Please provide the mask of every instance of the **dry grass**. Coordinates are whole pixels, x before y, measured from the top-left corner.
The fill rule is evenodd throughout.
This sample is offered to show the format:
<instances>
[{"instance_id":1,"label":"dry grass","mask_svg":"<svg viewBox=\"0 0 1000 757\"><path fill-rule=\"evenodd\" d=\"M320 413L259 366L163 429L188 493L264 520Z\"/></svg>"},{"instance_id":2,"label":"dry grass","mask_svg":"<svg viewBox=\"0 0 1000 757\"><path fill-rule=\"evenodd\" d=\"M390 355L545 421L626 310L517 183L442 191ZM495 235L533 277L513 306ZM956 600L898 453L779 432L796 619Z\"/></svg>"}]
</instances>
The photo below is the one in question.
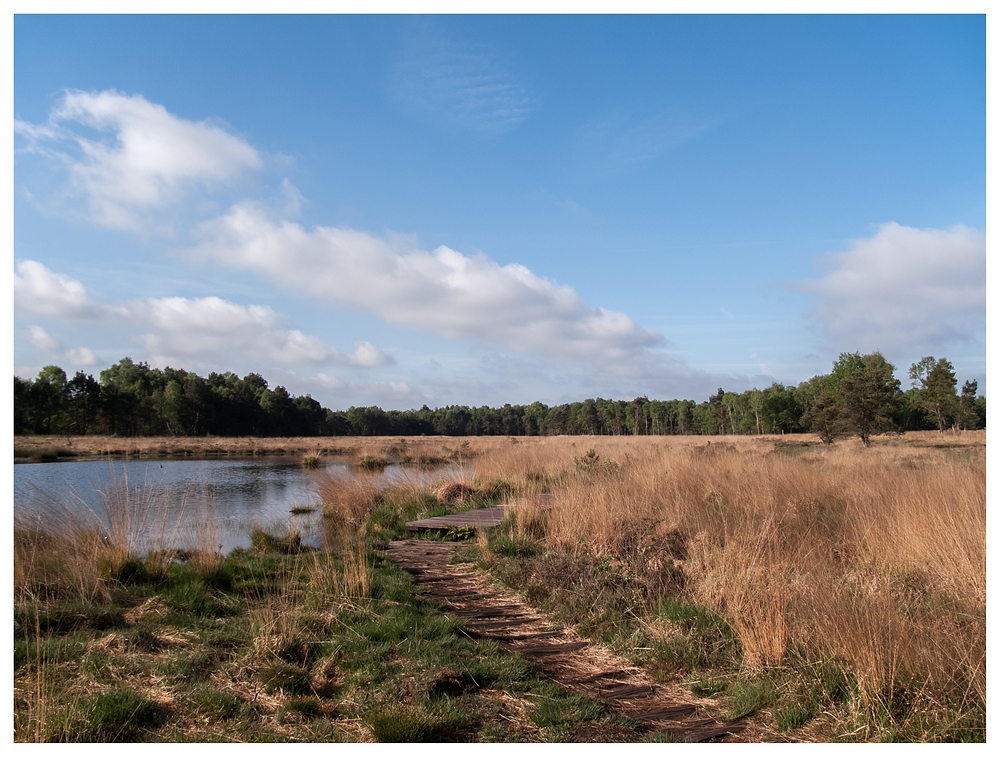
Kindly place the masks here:
<instances>
[{"instance_id":1,"label":"dry grass","mask_svg":"<svg viewBox=\"0 0 1000 757\"><path fill-rule=\"evenodd\" d=\"M377 506L379 499L379 487L375 480L366 476L336 476L325 473L319 480L317 487L323 506L323 514L325 518L357 526L363 523L368 514Z\"/></svg>"},{"instance_id":2,"label":"dry grass","mask_svg":"<svg viewBox=\"0 0 1000 757\"><path fill-rule=\"evenodd\" d=\"M457 481L451 481L443 483L435 488L434 493L438 500L445 504L462 503L467 503L480 492L474 487Z\"/></svg>"},{"instance_id":3,"label":"dry grass","mask_svg":"<svg viewBox=\"0 0 1000 757\"><path fill-rule=\"evenodd\" d=\"M628 562L636 572L652 569L657 562L674 559L683 569L691 599L725 614L742 643L744 666L755 671L781 664L794 648L822 660L842 660L850 667L871 710L894 708L902 690L944 702L985 702L986 483L983 434L935 435L864 450L850 441L831 447L813 447L791 455L764 444L731 440L698 445L650 445L617 457L610 446L602 451L617 467L579 472L557 493L546 523L544 542L549 548L607 556ZM677 562L675 546L666 536L684 535L686 558ZM959 441L962 454L930 448L944 441Z\"/></svg>"},{"instance_id":4,"label":"dry grass","mask_svg":"<svg viewBox=\"0 0 1000 757\"><path fill-rule=\"evenodd\" d=\"M301 452L357 458L366 454L392 461L451 460L463 466L458 483L441 484L440 500L505 491L515 503L511 525L515 538L570 557L603 560L637 576L654 608L659 590L722 615L737 637L744 674L756 675L795 665L818 667L830 661L846 670L856 684L865 728L853 738L880 738L879 718L921 708L959 714L986 707L986 432L926 433L879 439L868 450L852 439L825 447L812 437L606 437L367 439L302 440ZM297 648L312 649L340 613L371 594L373 569L364 531L391 502L434 503L430 485L380 491L376 477L317 475L325 517L323 551L298 554L296 572L260 602L252 619L253 650L247 667L279 673L296 660ZM171 534L148 516L151 492L120 479L107 493L105 520L72 518L54 504L33 508L35 520L14 523L14 609L51 602L106 603L117 590L116 571L152 542L169 551ZM206 508L205 524L189 557L206 577L220 568L210 502L190 503ZM33 723L44 723L54 684L38 656L29 696ZM294 440L202 440L207 444L226 442L226 454L298 449ZM668 638L679 630L665 618L647 617L641 621L648 636ZM129 454L159 454L156 440L137 440ZM75 439L50 438L44 444L83 451ZM830 722L848 715L835 707L816 719ZM529 496L551 491L550 510ZM42 628L35 629L32 655L39 655ZM154 603L133 608L136 614L158 612ZM919 725L904 735L920 741ZM53 738L40 731L20 738Z\"/></svg>"},{"instance_id":5,"label":"dry grass","mask_svg":"<svg viewBox=\"0 0 1000 757\"><path fill-rule=\"evenodd\" d=\"M15 600L75 599L85 603L107 601L109 580L116 580L122 570L138 564L138 555L148 552L147 567L156 570L162 569L163 556L170 553L166 521L153 522L155 490L151 487L130 485L126 475L114 475L108 487L100 492L103 502L100 514L83 507L75 509L39 494L30 515L15 512L14 565Z\"/></svg>"}]
</instances>

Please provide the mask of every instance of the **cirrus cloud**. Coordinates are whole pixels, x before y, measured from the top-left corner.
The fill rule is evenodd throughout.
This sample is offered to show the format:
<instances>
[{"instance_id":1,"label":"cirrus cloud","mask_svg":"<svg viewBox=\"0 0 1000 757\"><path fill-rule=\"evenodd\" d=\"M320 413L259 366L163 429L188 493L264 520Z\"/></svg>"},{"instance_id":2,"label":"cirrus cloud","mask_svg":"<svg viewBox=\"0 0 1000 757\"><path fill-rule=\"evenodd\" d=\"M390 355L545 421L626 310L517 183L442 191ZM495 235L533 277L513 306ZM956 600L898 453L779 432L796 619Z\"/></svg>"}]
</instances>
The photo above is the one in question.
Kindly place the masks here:
<instances>
[{"instance_id":1,"label":"cirrus cloud","mask_svg":"<svg viewBox=\"0 0 1000 757\"><path fill-rule=\"evenodd\" d=\"M262 275L285 289L305 292L320 300L369 312L388 322L407 325L454 339L474 340L495 346L567 360L626 361L648 357L649 349L664 342L660 335L639 325L624 313L586 305L571 287L550 282L520 264L501 265L481 254L467 256L443 245L432 251L421 250L400 236L381 238L357 230L319 226L309 230L286 220L272 218L264 208L251 202L234 205L226 215L200 225L198 232L204 242L189 251L191 255Z\"/></svg>"},{"instance_id":2,"label":"cirrus cloud","mask_svg":"<svg viewBox=\"0 0 1000 757\"><path fill-rule=\"evenodd\" d=\"M433 32L423 33L418 32L410 36L409 44L392 77L390 92L404 109L421 120L448 131L467 130L485 135L498 135L512 130L526 119L533 107L532 99L507 64L484 47L467 42L459 42Z\"/></svg>"},{"instance_id":3,"label":"cirrus cloud","mask_svg":"<svg viewBox=\"0 0 1000 757\"><path fill-rule=\"evenodd\" d=\"M831 270L821 279L795 283L795 288L815 296L812 315L828 339L840 350L932 351L949 342L972 340L985 324L986 302L986 242L984 233L961 225L946 229L920 229L887 222L871 237L852 241L849 251L827 255Z\"/></svg>"}]
</instances>

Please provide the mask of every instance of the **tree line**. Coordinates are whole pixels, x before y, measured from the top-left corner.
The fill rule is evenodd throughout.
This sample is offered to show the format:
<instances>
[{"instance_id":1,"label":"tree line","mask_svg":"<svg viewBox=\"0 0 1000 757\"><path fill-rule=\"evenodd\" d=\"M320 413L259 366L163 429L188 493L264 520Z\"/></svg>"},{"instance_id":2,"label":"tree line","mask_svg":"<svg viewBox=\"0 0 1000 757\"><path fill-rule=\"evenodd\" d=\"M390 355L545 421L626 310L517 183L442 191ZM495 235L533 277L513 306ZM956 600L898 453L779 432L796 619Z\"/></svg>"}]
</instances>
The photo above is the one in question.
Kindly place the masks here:
<instances>
[{"instance_id":1,"label":"tree line","mask_svg":"<svg viewBox=\"0 0 1000 757\"><path fill-rule=\"evenodd\" d=\"M259 374L210 373L207 378L177 368L158 369L126 357L95 377L80 371L71 378L58 366L45 366L33 381L14 377L14 434L106 434L122 436L263 436L570 435L773 434L812 431L828 443L841 436L856 435L867 445L871 435L897 430L986 428L986 402L975 381L966 381L959 393L951 361L926 357L910 367L911 388L903 390L891 364L877 353L842 353L830 372L790 387L779 383L738 393L719 390L705 401L595 398L551 407L537 401L529 405L423 407L418 410L384 410L376 406L330 411L308 395L294 397L282 386L271 387Z\"/></svg>"}]
</instances>

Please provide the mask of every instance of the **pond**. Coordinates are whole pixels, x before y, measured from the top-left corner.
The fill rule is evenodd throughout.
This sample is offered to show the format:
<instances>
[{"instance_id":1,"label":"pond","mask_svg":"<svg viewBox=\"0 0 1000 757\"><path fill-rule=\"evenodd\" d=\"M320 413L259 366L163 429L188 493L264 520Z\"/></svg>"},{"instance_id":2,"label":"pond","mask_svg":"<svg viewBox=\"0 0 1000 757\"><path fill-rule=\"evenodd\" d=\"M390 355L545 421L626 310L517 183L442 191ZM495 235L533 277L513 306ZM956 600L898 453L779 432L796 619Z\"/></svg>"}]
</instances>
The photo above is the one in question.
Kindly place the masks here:
<instances>
[{"instance_id":1,"label":"pond","mask_svg":"<svg viewBox=\"0 0 1000 757\"><path fill-rule=\"evenodd\" d=\"M379 473L360 473L346 462L329 462L317 469L304 469L300 464L279 458L213 460L96 460L14 464L14 522L23 523L63 518L96 523L106 530L123 525L134 535L134 547L139 553L158 548L197 549L210 536L215 548L226 554L234 548L250 546L250 530L259 526L283 533L290 527L299 530L305 542L317 547L322 508L317 486L324 476L373 478L380 486L411 483L426 485L459 477L463 470L451 465L427 470L390 465Z\"/></svg>"}]
</instances>

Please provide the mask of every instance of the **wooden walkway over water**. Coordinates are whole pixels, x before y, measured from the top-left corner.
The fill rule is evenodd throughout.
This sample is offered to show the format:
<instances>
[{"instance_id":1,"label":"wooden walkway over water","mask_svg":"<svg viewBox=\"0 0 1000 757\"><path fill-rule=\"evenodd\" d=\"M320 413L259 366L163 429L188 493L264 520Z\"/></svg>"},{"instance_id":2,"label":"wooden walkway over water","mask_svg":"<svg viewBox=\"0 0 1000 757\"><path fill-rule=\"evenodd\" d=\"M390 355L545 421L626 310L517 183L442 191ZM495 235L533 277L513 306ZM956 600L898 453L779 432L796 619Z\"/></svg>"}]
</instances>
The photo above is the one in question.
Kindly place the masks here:
<instances>
[{"instance_id":1,"label":"wooden walkway over water","mask_svg":"<svg viewBox=\"0 0 1000 757\"><path fill-rule=\"evenodd\" d=\"M484 508L474 509L448 515L440 516L409 522L405 525L408 531L432 530L446 531L452 528L469 527L476 529L495 527L501 523L508 509L522 505L529 501L540 509L548 509L551 505L552 494L541 494L526 500L519 500L505 504Z\"/></svg>"}]
</instances>

